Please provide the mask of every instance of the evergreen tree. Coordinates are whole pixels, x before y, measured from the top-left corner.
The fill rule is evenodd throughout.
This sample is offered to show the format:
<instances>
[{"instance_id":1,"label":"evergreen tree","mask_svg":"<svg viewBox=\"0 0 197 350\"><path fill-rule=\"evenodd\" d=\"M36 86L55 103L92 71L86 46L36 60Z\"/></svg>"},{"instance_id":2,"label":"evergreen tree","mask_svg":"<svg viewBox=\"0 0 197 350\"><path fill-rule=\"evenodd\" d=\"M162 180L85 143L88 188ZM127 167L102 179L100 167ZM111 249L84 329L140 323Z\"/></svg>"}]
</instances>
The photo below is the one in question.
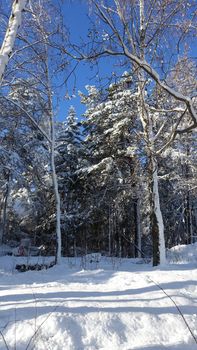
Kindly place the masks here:
<instances>
[{"instance_id":1,"label":"evergreen tree","mask_svg":"<svg viewBox=\"0 0 197 350\"><path fill-rule=\"evenodd\" d=\"M134 248L137 241L136 237L135 210L134 204L138 196L137 186L138 186L136 174L139 170L139 139L138 134L140 127L137 121L137 93L133 82L129 73L125 72L119 82L111 84L107 91L103 94L94 87L87 86L88 96L81 94L82 100L87 106L87 110L84 116L85 118L83 123L85 135L84 143L88 165L81 169L81 176L84 180L86 191L85 197L89 207L84 208L86 220L86 234L89 247L91 250L91 244L97 248L106 250L107 245L109 253L129 255L134 254ZM89 225L87 228L87 217Z\"/></svg>"},{"instance_id":2,"label":"evergreen tree","mask_svg":"<svg viewBox=\"0 0 197 350\"><path fill-rule=\"evenodd\" d=\"M67 118L65 122L59 124L57 133L56 152L57 150L56 159L56 169L58 177L59 190L61 198L61 223L64 234L63 241L64 250L67 254L74 253L72 251L76 237L76 228L78 221L78 178L77 174L81 161L82 154L81 149L81 139L80 124L77 120L75 109L72 105L69 110Z\"/></svg>"}]
</instances>

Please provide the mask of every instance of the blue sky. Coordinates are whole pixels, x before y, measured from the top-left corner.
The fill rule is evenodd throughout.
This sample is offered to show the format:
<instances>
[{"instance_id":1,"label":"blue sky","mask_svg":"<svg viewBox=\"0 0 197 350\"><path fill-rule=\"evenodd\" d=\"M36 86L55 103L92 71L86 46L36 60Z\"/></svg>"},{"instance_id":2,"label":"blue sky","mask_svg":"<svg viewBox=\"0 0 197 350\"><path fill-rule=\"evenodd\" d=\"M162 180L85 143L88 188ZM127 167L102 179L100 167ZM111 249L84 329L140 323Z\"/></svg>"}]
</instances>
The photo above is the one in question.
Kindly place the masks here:
<instances>
[{"instance_id":1,"label":"blue sky","mask_svg":"<svg viewBox=\"0 0 197 350\"><path fill-rule=\"evenodd\" d=\"M58 118L60 120L64 120L70 106L73 105L76 109L79 119L85 110L85 106L80 103L80 99L78 95L79 90L83 92L86 92L85 85L96 85L96 74L100 78L104 79L111 76L111 73L115 70L121 73L125 69L114 68L113 64L114 60L110 58L103 58L99 60L99 67L93 67L91 68L89 64L81 63L79 65L75 71L75 74L70 77L68 83L68 89L66 86L62 87L61 92L63 96L67 95L67 91L69 96L75 95L76 97L69 100L65 98L61 102L59 107ZM70 37L73 42L78 43L80 42L80 37L85 39L90 25L88 17L89 9L88 11L87 1L75 0L71 2L67 0L64 2L63 7L64 20L65 24L69 29L70 33ZM68 68L67 74L69 74L69 70Z\"/></svg>"},{"instance_id":2,"label":"blue sky","mask_svg":"<svg viewBox=\"0 0 197 350\"><path fill-rule=\"evenodd\" d=\"M62 97L68 94L70 96L75 95L76 97L69 100L63 97L59 105L58 116L58 120L64 120L68 112L69 107L73 105L76 109L79 119L85 110L85 106L80 103L80 99L78 96L78 90L85 92L85 85L95 85L96 81L96 72L100 78L110 77L113 71L117 71L119 75L127 68L120 68L113 66L114 60L111 58L104 58L99 61L99 71L94 67L92 70L88 64L80 63L75 72L75 75L72 75L69 79L67 86L62 87L61 92ZM71 41L75 43L80 43L80 37L86 39L86 35L88 31L90 24L88 17L88 12L87 0L67 0L63 2L63 12L65 25L69 28ZM193 57L196 56L196 46L192 44L191 49L191 53ZM65 73L65 78L69 73L69 67L67 73ZM92 15L90 12L90 18Z\"/></svg>"},{"instance_id":3,"label":"blue sky","mask_svg":"<svg viewBox=\"0 0 197 350\"><path fill-rule=\"evenodd\" d=\"M65 96L69 95L70 96L75 95L76 97L69 100L67 98L63 98L63 100L60 104L60 109L58 115L58 119L63 120L67 113L70 106L72 105L77 109L78 118L84 112L85 108L80 102L80 98L78 96L78 91L85 91L85 85L90 84L89 79L93 73L87 64L80 63L75 72L69 79L67 86L62 87L62 95ZM80 36L84 37L88 31L89 23L87 15L88 12L87 3L86 1L82 1L76 0L71 2L67 0L64 2L63 7L64 20L65 24L69 29L70 33L70 37L73 42L78 43L80 39ZM66 74L69 75L69 68Z\"/></svg>"}]
</instances>

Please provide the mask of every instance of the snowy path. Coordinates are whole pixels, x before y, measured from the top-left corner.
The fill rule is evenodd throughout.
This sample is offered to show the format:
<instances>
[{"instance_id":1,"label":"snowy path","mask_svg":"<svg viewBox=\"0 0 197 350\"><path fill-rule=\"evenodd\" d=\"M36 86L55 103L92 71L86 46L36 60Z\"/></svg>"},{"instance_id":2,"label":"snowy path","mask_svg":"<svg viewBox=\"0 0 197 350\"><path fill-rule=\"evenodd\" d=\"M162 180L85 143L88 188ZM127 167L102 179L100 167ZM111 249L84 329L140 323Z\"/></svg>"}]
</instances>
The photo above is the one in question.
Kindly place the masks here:
<instances>
[{"instance_id":1,"label":"snowy path","mask_svg":"<svg viewBox=\"0 0 197 350\"><path fill-rule=\"evenodd\" d=\"M82 270L77 266L69 268L65 260L62 265L46 271L19 273L12 274L4 271L0 276L0 329L4 336L9 349L68 350L94 350L98 349L113 350L160 350L164 349L195 350L197 347L186 325L172 302L150 279L160 284L179 306L192 330L197 338L197 270L194 265L170 265L164 269L154 269L149 266L132 264L127 260L123 261L118 271L114 270L111 263L104 261L98 269ZM7 349L1 336L0 343L0 350ZM31 338L35 332L35 336Z\"/></svg>"}]
</instances>

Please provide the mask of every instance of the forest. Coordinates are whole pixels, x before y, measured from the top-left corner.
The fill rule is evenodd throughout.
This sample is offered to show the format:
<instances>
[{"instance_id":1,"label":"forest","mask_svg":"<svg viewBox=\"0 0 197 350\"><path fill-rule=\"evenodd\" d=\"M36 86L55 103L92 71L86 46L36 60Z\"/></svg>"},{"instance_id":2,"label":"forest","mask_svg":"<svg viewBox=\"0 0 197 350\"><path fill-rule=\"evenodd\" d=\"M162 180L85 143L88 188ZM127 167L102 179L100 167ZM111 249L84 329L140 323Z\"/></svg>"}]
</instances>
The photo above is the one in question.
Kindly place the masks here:
<instances>
[{"instance_id":1,"label":"forest","mask_svg":"<svg viewBox=\"0 0 197 350\"><path fill-rule=\"evenodd\" d=\"M0 85L0 244L15 247L24 239L30 238L32 246L45 246L45 255L56 255L56 263L60 262L61 256L78 257L94 252L102 255L127 258L140 257L153 260L153 265L165 263L166 251L175 245L196 243L197 239L197 151L196 128L197 124L196 25L196 1L174 0L101 0L78 1L86 12L87 33L79 33L74 19L75 37L67 21L67 10L71 11L77 1L29 0L0 1ZM86 70L90 72L83 87L78 89L80 75L88 75ZM101 72L106 64L106 74Z\"/></svg>"}]
</instances>

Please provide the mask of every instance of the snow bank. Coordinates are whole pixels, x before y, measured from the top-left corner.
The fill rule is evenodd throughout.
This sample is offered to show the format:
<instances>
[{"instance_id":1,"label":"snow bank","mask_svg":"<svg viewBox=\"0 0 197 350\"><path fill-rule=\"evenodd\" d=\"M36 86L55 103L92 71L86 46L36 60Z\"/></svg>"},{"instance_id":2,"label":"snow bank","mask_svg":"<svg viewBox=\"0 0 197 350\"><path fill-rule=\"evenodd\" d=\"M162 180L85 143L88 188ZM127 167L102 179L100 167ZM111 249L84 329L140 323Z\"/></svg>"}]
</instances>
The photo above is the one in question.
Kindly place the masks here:
<instances>
[{"instance_id":1,"label":"snow bank","mask_svg":"<svg viewBox=\"0 0 197 350\"><path fill-rule=\"evenodd\" d=\"M196 263L197 261L197 241L196 243L188 245L178 245L173 247L167 251L167 257L169 262L174 263L188 263L188 262L192 263Z\"/></svg>"}]
</instances>

